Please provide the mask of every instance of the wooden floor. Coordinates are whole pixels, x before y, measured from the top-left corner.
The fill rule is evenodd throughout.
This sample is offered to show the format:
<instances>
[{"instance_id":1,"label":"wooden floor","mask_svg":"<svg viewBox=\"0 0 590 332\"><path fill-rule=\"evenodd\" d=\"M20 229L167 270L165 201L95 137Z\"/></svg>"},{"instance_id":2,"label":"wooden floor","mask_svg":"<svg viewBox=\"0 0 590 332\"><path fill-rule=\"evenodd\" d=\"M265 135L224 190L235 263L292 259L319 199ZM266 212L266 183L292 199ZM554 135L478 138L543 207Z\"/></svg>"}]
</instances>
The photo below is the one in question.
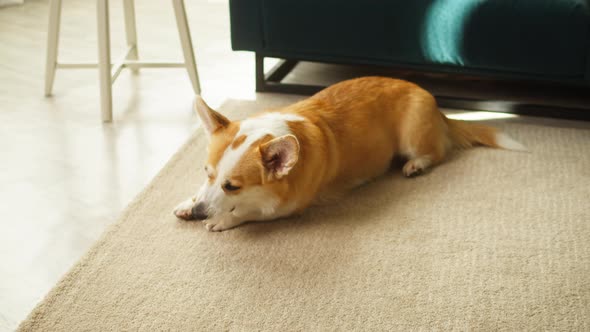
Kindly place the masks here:
<instances>
[{"instance_id":1,"label":"wooden floor","mask_svg":"<svg viewBox=\"0 0 590 332\"><path fill-rule=\"evenodd\" d=\"M96 70L58 70L54 86L54 97L43 97L43 89L48 1L27 0L25 6L0 8L0 331L13 329L64 273L89 247L135 195L146 185L167 160L183 143L198 124L191 108L193 94L188 76L183 69L144 69L138 76L124 71L113 86L114 122L110 125L100 121L98 74ZM228 7L226 1L186 1L204 94L214 105L226 98L251 99L255 97L254 90L252 55L232 52L229 43ZM163 60L182 60L182 55L171 2L138 0L136 4L140 58ZM62 61L97 61L95 1L64 0L59 56ZM111 1L111 33L113 41L112 55L115 60L125 47L122 2Z\"/></svg>"},{"instance_id":2,"label":"wooden floor","mask_svg":"<svg viewBox=\"0 0 590 332\"><path fill-rule=\"evenodd\" d=\"M191 109L193 94L187 74L181 69L144 69L136 76L124 71L113 87L114 123L104 125L100 120L98 74L97 70L61 70L57 72L53 98L43 97L43 83L48 1L27 0L25 6L0 8L0 218L0 331L13 329L68 269L92 244L128 203L151 179L198 125ZM229 99L253 100L276 97L254 93L254 56L248 53L232 52L229 37L228 5L226 0L192 0L186 2L204 96L214 107ZM181 60L181 51L171 3L164 1L136 0L140 59ZM95 1L64 0L61 29L60 56L61 61L97 61ZM111 29L113 58L125 50L123 14L120 2L111 1ZM329 69L316 70L311 66L306 70L295 71L289 79L325 82ZM587 127L587 123L533 120L547 125L576 126ZM475 119L487 116L480 113L469 113L465 116ZM503 118L514 120L510 115Z\"/></svg>"}]
</instances>

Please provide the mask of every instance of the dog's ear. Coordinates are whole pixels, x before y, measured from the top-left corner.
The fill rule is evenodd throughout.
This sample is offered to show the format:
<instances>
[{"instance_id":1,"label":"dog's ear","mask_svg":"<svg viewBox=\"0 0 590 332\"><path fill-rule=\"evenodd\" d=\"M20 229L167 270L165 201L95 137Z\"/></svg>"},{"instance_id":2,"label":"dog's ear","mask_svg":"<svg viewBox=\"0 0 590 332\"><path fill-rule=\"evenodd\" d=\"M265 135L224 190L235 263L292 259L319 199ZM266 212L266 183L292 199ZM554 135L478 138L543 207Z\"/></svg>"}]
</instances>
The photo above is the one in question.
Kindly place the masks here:
<instances>
[{"instance_id":1,"label":"dog's ear","mask_svg":"<svg viewBox=\"0 0 590 332\"><path fill-rule=\"evenodd\" d=\"M209 136L218 130L225 128L231 123L231 121L219 113L210 108L200 96L196 96L195 100L194 105L195 110L202 122L205 130Z\"/></svg>"},{"instance_id":2,"label":"dog's ear","mask_svg":"<svg viewBox=\"0 0 590 332\"><path fill-rule=\"evenodd\" d=\"M286 135L273 139L259 146L263 165L271 177L271 178L280 179L288 174L298 161L300 146L297 138L293 135Z\"/></svg>"}]
</instances>

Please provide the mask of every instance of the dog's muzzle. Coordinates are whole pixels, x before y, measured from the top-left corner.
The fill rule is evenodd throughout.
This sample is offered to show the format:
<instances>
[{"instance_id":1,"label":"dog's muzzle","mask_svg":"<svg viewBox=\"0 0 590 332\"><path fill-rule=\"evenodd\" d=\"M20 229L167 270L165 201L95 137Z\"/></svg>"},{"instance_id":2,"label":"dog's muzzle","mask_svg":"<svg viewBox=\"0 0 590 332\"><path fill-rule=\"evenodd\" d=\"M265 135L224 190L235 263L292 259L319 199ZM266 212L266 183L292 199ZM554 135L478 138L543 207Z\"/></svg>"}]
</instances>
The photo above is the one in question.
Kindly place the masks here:
<instances>
[{"instance_id":1,"label":"dog's muzzle","mask_svg":"<svg viewBox=\"0 0 590 332\"><path fill-rule=\"evenodd\" d=\"M192 210L192 217L197 220L203 220L208 218L207 209L207 205L203 203L199 203L193 207Z\"/></svg>"}]
</instances>

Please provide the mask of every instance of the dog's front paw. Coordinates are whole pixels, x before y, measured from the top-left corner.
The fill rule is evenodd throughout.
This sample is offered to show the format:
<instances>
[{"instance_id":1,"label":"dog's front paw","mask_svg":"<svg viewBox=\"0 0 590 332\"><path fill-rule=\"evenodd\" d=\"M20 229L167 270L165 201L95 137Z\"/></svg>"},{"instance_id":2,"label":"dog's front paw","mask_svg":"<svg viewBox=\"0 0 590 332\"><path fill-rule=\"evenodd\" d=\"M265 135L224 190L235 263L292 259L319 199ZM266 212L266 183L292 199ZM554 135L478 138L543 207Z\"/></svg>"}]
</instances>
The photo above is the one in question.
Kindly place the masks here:
<instances>
[{"instance_id":1,"label":"dog's front paw","mask_svg":"<svg viewBox=\"0 0 590 332\"><path fill-rule=\"evenodd\" d=\"M189 199L179 204L174 210L174 215L179 218L185 220L189 220L193 219L192 209L194 205L193 199Z\"/></svg>"},{"instance_id":2,"label":"dog's front paw","mask_svg":"<svg viewBox=\"0 0 590 332\"><path fill-rule=\"evenodd\" d=\"M222 218L217 218L207 219L203 221L207 230L215 232L223 231L234 227L240 224L240 222L238 222L230 217L220 217Z\"/></svg>"}]
</instances>

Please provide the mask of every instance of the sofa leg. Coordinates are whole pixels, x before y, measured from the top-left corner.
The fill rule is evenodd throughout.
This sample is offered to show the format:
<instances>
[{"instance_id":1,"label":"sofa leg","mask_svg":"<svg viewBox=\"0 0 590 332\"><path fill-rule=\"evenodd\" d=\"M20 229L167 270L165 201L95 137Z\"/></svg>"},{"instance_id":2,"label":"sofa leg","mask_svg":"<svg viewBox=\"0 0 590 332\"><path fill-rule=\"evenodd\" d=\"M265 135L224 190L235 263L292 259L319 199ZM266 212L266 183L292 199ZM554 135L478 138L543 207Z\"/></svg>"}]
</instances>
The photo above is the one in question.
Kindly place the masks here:
<instances>
[{"instance_id":1,"label":"sofa leg","mask_svg":"<svg viewBox=\"0 0 590 332\"><path fill-rule=\"evenodd\" d=\"M311 95L319 91L325 87L322 86L308 85L285 83L280 82L295 68L299 61L297 60L287 59L281 60L271 69L266 74L264 68L264 56L256 52L255 58L256 72L256 92L274 92L292 94Z\"/></svg>"},{"instance_id":2,"label":"sofa leg","mask_svg":"<svg viewBox=\"0 0 590 332\"><path fill-rule=\"evenodd\" d=\"M255 53L255 71L256 87L256 91L259 92L266 92L264 68L264 56L260 55L259 53Z\"/></svg>"}]
</instances>

